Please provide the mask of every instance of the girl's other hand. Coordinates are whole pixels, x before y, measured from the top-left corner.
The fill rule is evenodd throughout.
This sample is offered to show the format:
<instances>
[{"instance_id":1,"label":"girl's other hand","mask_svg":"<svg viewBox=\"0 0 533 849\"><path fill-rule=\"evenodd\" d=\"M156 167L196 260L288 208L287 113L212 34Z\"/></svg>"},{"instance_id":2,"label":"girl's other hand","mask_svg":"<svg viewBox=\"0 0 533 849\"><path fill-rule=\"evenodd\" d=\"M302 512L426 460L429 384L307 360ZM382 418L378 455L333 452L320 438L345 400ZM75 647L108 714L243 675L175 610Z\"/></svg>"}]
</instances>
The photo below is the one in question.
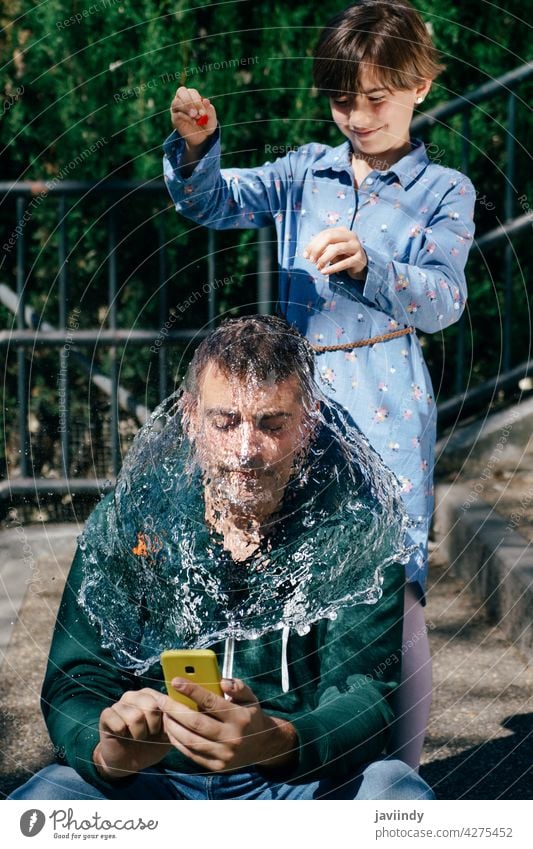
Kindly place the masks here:
<instances>
[{"instance_id":1,"label":"girl's other hand","mask_svg":"<svg viewBox=\"0 0 533 849\"><path fill-rule=\"evenodd\" d=\"M368 260L365 252L356 234L345 227L326 228L315 236L304 250L304 258L315 264L318 270L325 276L345 271L354 279L364 279Z\"/></svg>"}]
</instances>

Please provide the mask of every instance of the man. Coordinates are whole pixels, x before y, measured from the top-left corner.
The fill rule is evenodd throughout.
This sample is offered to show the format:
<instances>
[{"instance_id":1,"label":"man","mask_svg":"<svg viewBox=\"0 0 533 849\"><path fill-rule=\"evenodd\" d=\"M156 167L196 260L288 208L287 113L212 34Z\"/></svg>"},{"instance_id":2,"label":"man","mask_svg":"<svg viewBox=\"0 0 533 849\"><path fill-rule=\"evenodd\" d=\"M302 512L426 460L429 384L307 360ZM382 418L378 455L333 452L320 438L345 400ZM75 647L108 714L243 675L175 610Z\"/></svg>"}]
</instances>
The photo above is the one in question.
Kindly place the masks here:
<instances>
[{"instance_id":1,"label":"man","mask_svg":"<svg viewBox=\"0 0 533 849\"><path fill-rule=\"evenodd\" d=\"M199 799L203 798L314 799L433 799L431 789L402 762L382 759L392 715L389 699L398 679L401 650L403 590L402 566L394 562L347 592L342 586L342 562L371 559L372 554L350 549L352 529L344 517L364 513L368 549L380 547L371 526L379 524L378 510L365 511L363 479L356 484L360 499L343 489L351 479L321 412L313 380L313 354L306 341L280 318L258 316L228 321L208 336L196 351L177 405L183 430L176 429L176 406L167 408L138 435L117 482L114 499L107 497L91 516L72 567L58 615L41 701L51 737L69 765L48 766L10 797L16 799ZM213 695L199 685L175 678L171 686L197 703L198 712L179 705L166 694L157 655L163 648L210 645L222 657L224 637L236 638L235 677L228 671L221 685L226 698ZM133 546L132 527L149 508L155 513ZM344 595L373 602L327 607ZM194 490L195 469L199 469L200 490ZM303 625L289 635L287 623ZM308 530L320 515L320 528ZM310 509L313 491L318 508Z\"/></svg>"}]
</instances>

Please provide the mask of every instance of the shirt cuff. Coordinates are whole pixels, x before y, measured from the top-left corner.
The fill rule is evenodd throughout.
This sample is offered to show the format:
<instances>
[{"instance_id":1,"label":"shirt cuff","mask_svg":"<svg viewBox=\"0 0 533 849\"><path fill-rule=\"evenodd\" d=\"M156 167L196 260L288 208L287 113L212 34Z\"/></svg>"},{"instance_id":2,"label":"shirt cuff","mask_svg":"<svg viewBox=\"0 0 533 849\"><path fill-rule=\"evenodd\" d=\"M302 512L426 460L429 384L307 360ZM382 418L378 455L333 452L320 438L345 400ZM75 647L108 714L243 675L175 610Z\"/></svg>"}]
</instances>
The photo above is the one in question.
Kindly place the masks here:
<instances>
[{"instance_id":1,"label":"shirt cuff","mask_svg":"<svg viewBox=\"0 0 533 849\"><path fill-rule=\"evenodd\" d=\"M363 289L363 296L369 301L374 304L379 304L379 297L383 284L388 281L390 263L386 260L384 256L363 245L367 258L367 274Z\"/></svg>"},{"instance_id":2,"label":"shirt cuff","mask_svg":"<svg viewBox=\"0 0 533 849\"><path fill-rule=\"evenodd\" d=\"M313 781L325 776L324 768L329 762L329 733L316 718L309 714L290 719L296 731L298 738L297 761L293 767L286 770L283 776L279 775L278 780L300 783Z\"/></svg>"},{"instance_id":3,"label":"shirt cuff","mask_svg":"<svg viewBox=\"0 0 533 849\"><path fill-rule=\"evenodd\" d=\"M184 153L185 141L176 130L170 134L163 144L164 153L172 169L174 179L185 184L193 177L206 170L211 164L213 160L219 160L221 151L220 140L220 129L218 125L217 128L210 138L210 145L202 157L196 164L191 174L186 178L182 177L181 172L181 161Z\"/></svg>"},{"instance_id":4,"label":"shirt cuff","mask_svg":"<svg viewBox=\"0 0 533 849\"><path fill-rule=\"evenodd\" d=\"M98 771L92 759L93 753L100 739L99 726L85 726L76 737L73 748L73 759L68 759L69 763L82 778L96 788L106 792L116 792L117 787L129 785L136 777L137 773L129 774L115 781L105 779Z\"/></svg>"}]
</instances>

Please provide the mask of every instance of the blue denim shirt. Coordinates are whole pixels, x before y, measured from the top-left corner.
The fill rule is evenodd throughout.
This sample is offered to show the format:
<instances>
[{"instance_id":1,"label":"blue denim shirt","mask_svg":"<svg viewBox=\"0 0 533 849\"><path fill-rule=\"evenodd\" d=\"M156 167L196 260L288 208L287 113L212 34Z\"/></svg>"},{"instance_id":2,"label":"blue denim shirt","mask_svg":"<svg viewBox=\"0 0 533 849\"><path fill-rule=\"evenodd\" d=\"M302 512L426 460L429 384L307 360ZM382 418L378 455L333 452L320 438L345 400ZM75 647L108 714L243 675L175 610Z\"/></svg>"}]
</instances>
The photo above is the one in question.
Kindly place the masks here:
<instances>
[{"instance_id":1,"label":"blue denim shirt","mask_svg":"<svg viewBox=\"0 0 533 849\"><path fill-rule=\"evenodd\" d=\"M177 210L192 221L218 229L261 227L274 224L278 235L279 310L314 344L331 345L366 339L408 326L436 333L459 319L467 297L464 269L474 233L473 214L475 191L470 181L459 172L429 162L424 145L414 140L411 151L386 171L372 171L357 189L354 184L349 141L334 148L313 142L259 167L220 169L220 130L215 131L209 149L186 180L179 173L184 140L174 131L164 144L164 169L166 182ZM318 370L325 393L341 403L399 479L412 523L410 534L418 549L407 566L407 578L424 586L427 569L427 533L433 507L433 477L436 407L430 379L416 333L351 351L329 352L318 356ZM369 259L365 281L353 280L346 272L325 277L302 255L310 240L325 228L343 226L356 232Z\"/></svg>"}]
</instances>

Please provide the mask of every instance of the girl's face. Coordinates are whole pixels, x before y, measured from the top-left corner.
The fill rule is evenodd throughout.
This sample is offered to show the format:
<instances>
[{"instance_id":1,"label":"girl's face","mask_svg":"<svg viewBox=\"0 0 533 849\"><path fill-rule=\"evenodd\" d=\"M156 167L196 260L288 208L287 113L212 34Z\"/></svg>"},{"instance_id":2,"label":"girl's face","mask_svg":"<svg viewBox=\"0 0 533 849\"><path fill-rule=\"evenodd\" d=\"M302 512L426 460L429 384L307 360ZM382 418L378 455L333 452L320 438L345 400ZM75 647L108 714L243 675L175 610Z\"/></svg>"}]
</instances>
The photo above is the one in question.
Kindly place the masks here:
<instances>
[{"instance_id":1,"label":"girl's face","mask_svg":"<svg viewBox=\"0 0 533 849\"><path fill-rule=\"evenodd\" d=\"M409 151L410 134L409 130L414 108L418 98L424 98L428 92L432 81L426 81L417 88L390 91L369 70L363 70L360 75L360 89L355 95L341 94L329 100L333 119L339 129L350 141L355 154L370 161L374 169L385 170Z\"/></svg>"}]
</instances>

